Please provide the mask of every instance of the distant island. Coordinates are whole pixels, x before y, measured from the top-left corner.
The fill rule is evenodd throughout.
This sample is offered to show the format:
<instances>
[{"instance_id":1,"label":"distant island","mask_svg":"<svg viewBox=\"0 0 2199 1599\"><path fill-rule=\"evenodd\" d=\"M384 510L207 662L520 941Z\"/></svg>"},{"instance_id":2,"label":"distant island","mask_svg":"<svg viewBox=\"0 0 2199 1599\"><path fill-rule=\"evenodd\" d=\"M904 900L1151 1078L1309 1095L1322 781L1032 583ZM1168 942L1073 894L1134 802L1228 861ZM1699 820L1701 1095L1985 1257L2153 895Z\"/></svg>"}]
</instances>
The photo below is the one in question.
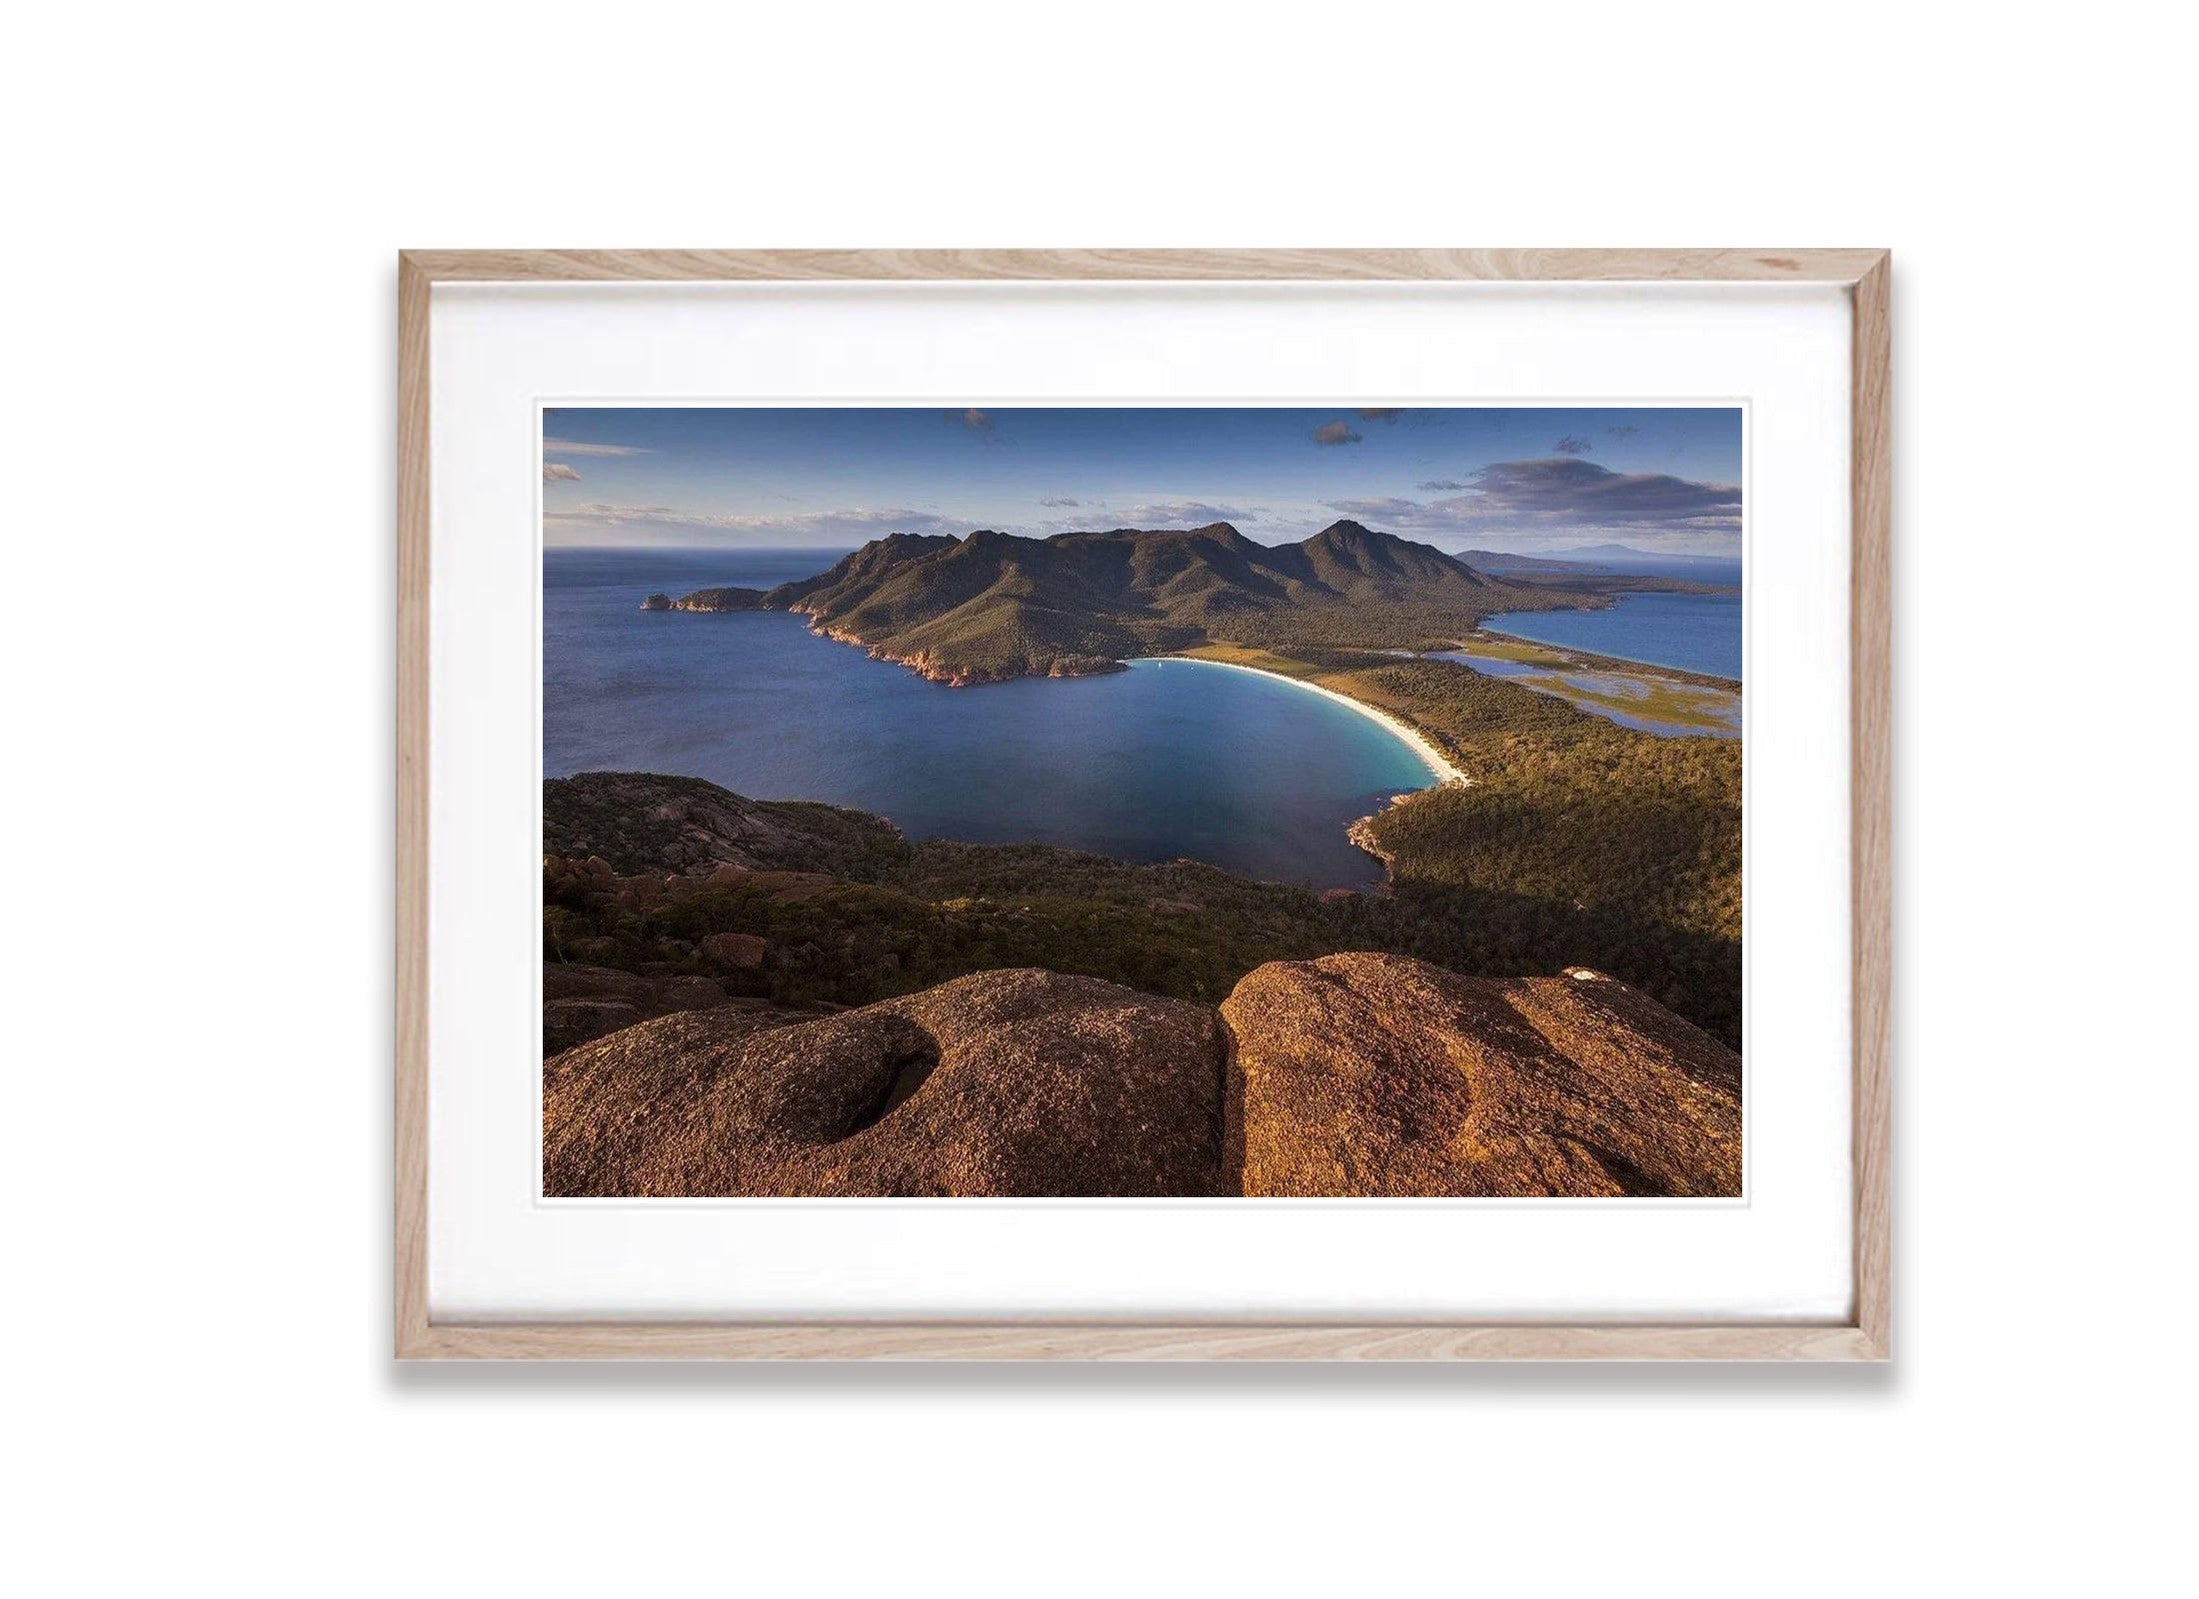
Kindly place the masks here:
<instances>
[{"instance_id":1,"label":"distant island","mask_svg":"<svg viewBox=\"0 0 2199 1599\"><path fill-rule=\"evenodd\" d=\"M1687 588L1671 580L1636 577L1597 578L1578 567L1541 562L1558 582L1507 581L1433 548L1342 519L1296 545L1262 546L1224 521L1188 531L1120 529L1030 539L982 529L967 535L898 535L871 542L817 576L764 591L734 587L703 588L675 600L652 594L643 609L709 612L779 610L806 614L814 630L957 687L1025 676L1076 676L1117 670L1124 659L1218 644L1423 650L1463 636L1497 612L1607 607L1615 594L1647 587Z\"/></svg>"},{"instance_id":2,"label":"distant island","mask_svg":"<svg viewBox=\"0 0 2199 1599\"><path fill-rule=\"evenodd\" d=\"M1478 570L1491 573L1542 572L1575 575L1585 572L1598 572L1604 568L1576 560L1534 556L1522 553L1476 549L1458 551L1454 558Z\"/></svg>"},{"instance_id":3,"label":"distant island","mask_svg":"<svg viewBox=\"0 0 2199 1599\"><path fill-rule=\"evenodd\" d=\"M1613 561L1729 565L1735 557L1709 555L1691 552L1659 552L1647 551L1614 542L1576 546L1553 551L1549 554L1562 564L1584 561Z\"/></svg>"}]
</instances>

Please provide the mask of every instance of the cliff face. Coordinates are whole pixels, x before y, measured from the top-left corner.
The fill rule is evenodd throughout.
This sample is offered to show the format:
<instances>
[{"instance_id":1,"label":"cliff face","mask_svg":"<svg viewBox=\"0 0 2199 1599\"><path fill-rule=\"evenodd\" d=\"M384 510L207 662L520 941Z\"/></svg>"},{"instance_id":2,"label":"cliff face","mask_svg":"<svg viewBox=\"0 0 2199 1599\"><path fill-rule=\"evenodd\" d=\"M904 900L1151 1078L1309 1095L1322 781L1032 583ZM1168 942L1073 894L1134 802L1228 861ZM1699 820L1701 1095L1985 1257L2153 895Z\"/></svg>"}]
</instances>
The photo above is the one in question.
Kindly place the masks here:
<instances>
[{"instance_id":1,"label":"cliff face","mask_svg":"<svg viewBox=\"0 0 2199 1599\"><path fill-rule=\"evenodd\" d=\"M1405 957L1355 954L1256 968L1217 1012L1090 979L1032 970L987 971L895 1000L804 1023L730 1005L641 1023L555 1057L545 1065L545 1171L552 1195L1423 1196L1736 1195L1740 1190L1739 1060L1721 1045L1621 984L1591 973L1514 981L1470 980Z\"/></svg>"}]
</instances>

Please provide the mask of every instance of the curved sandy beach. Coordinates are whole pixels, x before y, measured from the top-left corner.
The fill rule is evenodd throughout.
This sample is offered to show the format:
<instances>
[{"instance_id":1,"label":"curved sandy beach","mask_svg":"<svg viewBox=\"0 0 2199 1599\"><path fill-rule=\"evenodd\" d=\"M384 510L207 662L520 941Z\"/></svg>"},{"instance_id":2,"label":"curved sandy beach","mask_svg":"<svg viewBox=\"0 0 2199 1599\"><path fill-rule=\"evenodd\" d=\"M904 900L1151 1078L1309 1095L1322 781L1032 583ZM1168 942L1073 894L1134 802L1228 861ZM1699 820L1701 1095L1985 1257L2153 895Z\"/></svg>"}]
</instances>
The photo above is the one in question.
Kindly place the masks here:
<instances>
[{"instance_id":1,"label":"curved sandy beach","mask_svg":"<svg viewBox=\"0 0 2199 1599\"><path fill-rule=\"evenodd\" d=\"M1134 657L1133 659L1211 667L1251 673L1322 696L1378 723L1412 749L1439 783L1469 783L1469 779L1445 757L1428 738L1396 717L1378 708L1317 684L1264 669L1233 662L1215 661L1193 656Z\"/></svg>"}]
</instances>

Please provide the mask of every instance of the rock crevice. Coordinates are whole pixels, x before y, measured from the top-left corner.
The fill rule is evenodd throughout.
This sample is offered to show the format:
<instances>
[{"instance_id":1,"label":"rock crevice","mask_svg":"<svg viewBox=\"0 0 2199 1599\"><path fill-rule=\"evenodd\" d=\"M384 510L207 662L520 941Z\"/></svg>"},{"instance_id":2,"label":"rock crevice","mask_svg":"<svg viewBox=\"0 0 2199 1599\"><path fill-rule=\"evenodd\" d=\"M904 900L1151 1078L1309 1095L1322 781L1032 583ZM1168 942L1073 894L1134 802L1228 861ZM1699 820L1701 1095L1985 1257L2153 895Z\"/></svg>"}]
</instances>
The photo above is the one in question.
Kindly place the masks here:
<instances>
[{"instance_id":1,"label":"rock crevice","mask_svg":"<svg viewBox=\"0 0 2199 1599\"><path fill-rule=\"evenodd\" d=\"M1623 984L1582 968L1551 978L1473 979L1398 955L1348 954L1257 967L1217 1010L1039 969L988 971L843 1014L805 1021L732 1005L633 1024L545 1064L545 1187L557 1196L1408 1197L1738 1195L1741 1169L1740 1061L1721 1044Z\"/></svg>"}]
</instances>

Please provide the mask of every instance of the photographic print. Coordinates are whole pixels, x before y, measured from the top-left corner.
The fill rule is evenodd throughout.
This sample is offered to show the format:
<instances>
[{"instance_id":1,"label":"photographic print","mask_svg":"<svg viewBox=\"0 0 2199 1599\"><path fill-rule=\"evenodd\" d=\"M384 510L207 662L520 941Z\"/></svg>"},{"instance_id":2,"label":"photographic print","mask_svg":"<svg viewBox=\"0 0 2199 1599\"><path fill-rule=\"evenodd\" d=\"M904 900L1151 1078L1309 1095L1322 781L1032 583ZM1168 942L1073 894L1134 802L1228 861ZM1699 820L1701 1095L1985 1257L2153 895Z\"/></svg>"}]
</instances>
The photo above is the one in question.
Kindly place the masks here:
<instances>
[{"instance_id":1,"label":"photographic print","mask_svg":"<svg viewBox=\"0 0 2199 1599\"><path fill-rule=\"evenodd\" d=\"M1736 1198L1743 1193L1742 951L1744 410L1736 406L681 407L609 404L542 408L542 1184L551 1198Z\"/></svg>"}]
</instances>

